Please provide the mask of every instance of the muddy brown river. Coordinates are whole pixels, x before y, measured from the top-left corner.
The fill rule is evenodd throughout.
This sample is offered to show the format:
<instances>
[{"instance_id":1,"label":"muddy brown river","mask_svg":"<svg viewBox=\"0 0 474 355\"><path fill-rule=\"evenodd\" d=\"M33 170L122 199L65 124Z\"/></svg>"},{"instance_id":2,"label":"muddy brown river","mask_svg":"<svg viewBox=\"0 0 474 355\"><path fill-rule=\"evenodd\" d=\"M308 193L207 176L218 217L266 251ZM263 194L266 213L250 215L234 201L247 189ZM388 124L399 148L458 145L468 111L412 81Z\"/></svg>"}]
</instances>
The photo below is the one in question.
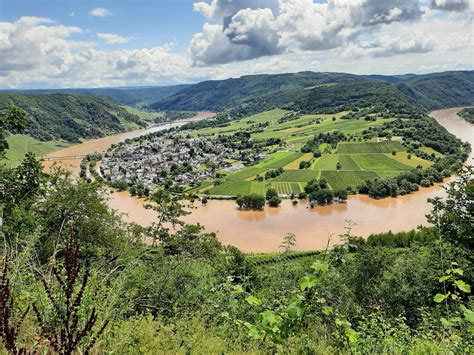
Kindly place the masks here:
<instances>
[{"instance_id":1,"label":"muddy brown river","mask_svg":"<svg viewBox=\"0 0 474 355\"><path fill-rule=\"evenodd\" d=\"M304 203L294 206L286 199L279 208L266 207L263 211L239 211L234 201L223 201L211 200L205 207L198 204L184 220L190 223L199 223L205 227L206 231L217 233L219 239L225 244L231 244L246 252L261 252L276 251L286 233L295 233L297 240L296 249L303 250L324 248L330 239L331 246L339 242L339 235L343 233L348 220L354 222L353 234L365 237L373 233L392 231L406 231L427 224L425 215L432 209L426 199L445 195L441 183L429 188L421 188L418 192L400 197L375 200L363 195L352 195L345 204L336 203L311 209ZM144 225L150 224L154 219L153 213L143 208L143 200L131 197L125 192L117 192L110 195L109 203L112 208L123 214L124 219ZM449 131L474 146L474 127L456 114L461 108L452 108L431 112L432 116ZM135 131L91 141L51 153L50 156L67 156L105 150L113 143L143 134L143 131ZM73 172L77 172L81 159L72 161L63 161ZM473 153L468 160L473 163Z\"/></svg>"}]
</instances>

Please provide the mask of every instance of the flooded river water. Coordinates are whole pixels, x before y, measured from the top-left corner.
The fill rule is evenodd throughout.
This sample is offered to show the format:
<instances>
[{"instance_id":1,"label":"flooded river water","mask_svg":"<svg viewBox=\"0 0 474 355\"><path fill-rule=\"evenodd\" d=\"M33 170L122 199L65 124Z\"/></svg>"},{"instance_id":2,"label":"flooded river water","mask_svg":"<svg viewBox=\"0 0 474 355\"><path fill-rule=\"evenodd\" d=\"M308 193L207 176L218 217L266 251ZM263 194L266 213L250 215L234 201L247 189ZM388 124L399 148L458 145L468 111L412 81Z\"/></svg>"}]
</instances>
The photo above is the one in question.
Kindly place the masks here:
<instances>
[{"instance_id":1,"label":"flooded river water","mask_svg":"<svg viewBox=\"0 0 474 355\"><path fill-rule=\"evenodd\" d=\"M310 209L305 202L293 207L290 200L285 200L279 208L266 208L262 211L239 211L234 201L223 201L211 200L205 207L198 204L184 220L190 223L200 223L210 232L218 232L218 238L224 243L233 245L247 252L264 252L277 250L285 233L295 233L297 240L296 250L323 249L331 236L331 245L339 242L338 235L343 233L348 220L354 222L353 235L366 236L373 233L392 231L405 231L415 228L419 225L426 225L425 215L432 209L426 199L444 195L443 187L439 184L429 188L421 188L418 192L400 197L375 200L363 195L350 196L346 204L335 203ZM143 201L129 196L126 192L111 193L109 203L111 207L124 214L124 219L144 225L151 223L154 219L153 213L143 208ZM456 115L459 107L431 112L432 116L449 131L474 146L474 133L473 126ZM142 134L137 131L104 138L78 145L76 150L71 147L49 154L53 156L62 156L86 153L84 145L88 144L92 151L105 150L111 143L117 143L117 139L123 139ZM80 160L73 162L77 172ZM473 153L469 159L472 164Z\"/></svg>"}]
</instances>

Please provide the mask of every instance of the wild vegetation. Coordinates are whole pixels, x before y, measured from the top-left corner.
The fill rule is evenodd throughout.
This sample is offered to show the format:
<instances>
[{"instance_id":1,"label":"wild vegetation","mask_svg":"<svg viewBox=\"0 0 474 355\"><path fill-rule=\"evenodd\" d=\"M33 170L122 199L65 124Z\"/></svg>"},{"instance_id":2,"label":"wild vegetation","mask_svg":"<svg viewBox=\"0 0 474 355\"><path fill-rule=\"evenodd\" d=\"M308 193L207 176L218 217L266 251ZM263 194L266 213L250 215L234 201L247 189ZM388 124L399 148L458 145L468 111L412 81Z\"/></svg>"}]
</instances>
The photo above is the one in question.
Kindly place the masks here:
<instances>
[{"instance_id":1,"label":"wild vegetation","mask_svg":"<svg viewBox=\"0 0 474 355\"><path fill-rule=\"evenodd\" d=\"M474 123L474 108L466 108L462 110L457 114L460 116L470 123Z\"/></svg>"},{"instance_id":2,"label":"wild vegetation","mask_svg":"<svg viewBox=\"0 0 474 355\"><path fill-rule=\"evenodd\" d=\"M88 139L101 137L105 135L122 132L128 129L140 128L146 125L137 115L130 113L115 101L103 97L79 95L55 94L24 94L0 93L0 107L13 105L22 109L29 115L29 120L24 132L40 141L47 141L60 140L68 142L78 142L82 139Z\"/></svg>"},{"instance_id":3,"label":"wild vegetation","mask_svg":"<svg viewBox=\"0 0 474 355\"><path fill-rule=\"evenodd\" d=\"M126 223L108 207L103 191L98 184L74 179L59 169L47 176L32 155L28 155L17 168L0 168L1 203L2 213L0 255L2 262L0 278L0 351L13 354L34 352L79 353L354 353L469 353L474 345L474 303L471 286L474 282L472 209L474 194L471 168L466 168L448 188L446 200L433 199L433 209L428 218L433 227L401 234L387 233L372 236L366 241L353 235L350 222L339 246L319 252L293 252L297 236L282 236L281 252L264 255L245 255L234 247L222 245L212 233L205 233L200 225L186 225L180 218L187 213L176 196L162 189L149 195L146 206L156 212L156 220L149 228ZM20 130L24 124L24 116L4 113L0 122ZM311 194L328 188L320 181L310 183Z\"/></svg>"}]
</instances>

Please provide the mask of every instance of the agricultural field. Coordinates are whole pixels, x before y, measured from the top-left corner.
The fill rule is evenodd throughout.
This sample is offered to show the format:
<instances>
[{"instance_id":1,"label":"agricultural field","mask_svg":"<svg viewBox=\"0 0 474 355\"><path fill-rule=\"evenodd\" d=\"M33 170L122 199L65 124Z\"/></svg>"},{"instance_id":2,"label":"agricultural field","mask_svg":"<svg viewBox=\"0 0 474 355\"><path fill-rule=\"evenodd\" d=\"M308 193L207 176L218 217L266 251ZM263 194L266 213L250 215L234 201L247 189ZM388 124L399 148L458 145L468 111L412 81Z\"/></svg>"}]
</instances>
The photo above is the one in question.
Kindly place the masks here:
<instances>
[{"instance_id":1,"label":"agricultural field","mask_svg":"<svg viewBox=\"0 0 474 355\"><path fill-rule=\"evenodd\" d=\"M384 154L357 154L352 156L355 162L364 170L376 171L379 170L399 170L404 171L412 168L396 160L391 158Z\"/></svg>"},{"instance_id":2,"label":"agricultural field","mask_svg":"<svg viewBox=\"0 0 474 355\"><path fill-rule=\"evenodd\" d=\"M321 143L319 149L323 154L315 159L312 153L300 153L301 146L316 134L330 132L337 130L347 135L360 133L370 127L375 127L392 119L388 118L371 121L341 118L345 113L330 115L302 115L280 121L289 111L276 109L230 122L226 127L205 128L193 131L192 136L213 136L222 134L227 135L246 130L251 133L250 139L282 138L284 150L274 152L275 146L270 147L265 151L268 156L258 163L225 175L221 184L214 186L207 185L190 191L218 196L233 196L254 193L264 194L267 188L273 188L280 194L285 195L302 192L309 180L325 178L333 190L350 188L355 189L363 180L379 177L392 177L420 166L425 169L432 165L432 162L416 157L413 153L409 159L405 148L399 140L377 141L373 138L362 142L341 142L333 149L330 144ZM281 168L285 171L279 175L265 180L265 173ZM298 169L301 161L310 161L310 166L306 169ZM259 123L265 123L264 128L255 129Z\"/></svg>"},{"instance_id":3,"label":"agricultural field","mask_svg":"<svg viewBox=\"0 0 474 355\"><path fill-rule=\"evenodd\" d=\"M299 166L300 162L305 161L309 161L313 159L313 154L311 153L306 153L299 157L299 158L294 160L290 163L286 165L282 168L286 169L284 170L299 169Z\"/></svg>"},{"instance_id":4,"label":"agricultural field","mask_svg":"<svg viewBox=\"0 0 474 355\"><path fill-rule=\"evenodd\" d=\"M257 168L276 169L291 164L295 161L300 159L304 154L299 152L277 152L270 155L269 157L253 166ZM298 163L299 165L299 160Z\"/></svg>"},{"instance_id":5,"label":"agricultural field","mask_svg":"<svg viewBox=\"0 0 474 355\"><path fill-rule=\"evenodd\" d=\"M261 167L251 166L253 167L244 168L244 169L233 172L226 176L226 179L231 180L246 180L251 179L258 175L262 174L271 169Z\"/></svg>"},{"instance_id":6,"label":"agricultural field","mask_svg":"<svg viewBox=\"0 0 474 355\"><path fill-rule=\"evenodd\" d=\"M361 170L361 168L354 160L351 155L347 154L340 154L338 157L338 161L341 165L341 169L339 170L343 170L354 171Z\"/></svg>"},{"instance_id":7,"label":"agricultural field","mask_svg":"<svg viewBox=\"0 0 474 355\"><path fill-rule=\"evenodd\" d=\"M386 154L388 157L394 159L403 164L409 166L413 168L420 166L424 169L428 168L432 165L435 164L431 161L425 160L416 156L412 153L409 159L408 156L410 155L406 152L399 152L395 154L397 155L387 154Z\"/></svg>"},{"instance_id":8,"label":"agricultural field","mask_svg":"<svg viewBox=\"0 0 474 355\"><path fill-rule=\"evenodd\" d=\"M27 152L30 152L34 154L38 157L63 148L69 146L70 143L59 141L51 141L45 142L39 141L29 136L20 134L7 136L7 141L9 145L9 148L6 152L5 158L0 161L0 164L5 164L6 166L13 167L17 165L24 157Z\"/></svg>"},{"instance_id":9,"label":"agricultural field","mask_svg":"<svg viewBox=\"0 0 474 355\"><path fill-rule=\"evenodd\" d=\"M355 143L347 142L343 143L339 143L337 147L337 152L340 154L356 154L379 153L390 153L394 151L397 152L405 150L405 149L401 143L397 141L386 141L382 142L373 142Z\"/></svg>"},{"instance_id":10,"label":"agricultural field","mask_svg":"<svg viewBox=\"0 0 474 355\"><path fill-rule=\"evenodd\" d=\"M355 188L365 180L375 178L379 176L373 171L321 171L321 178L325 178L328 182L330 186L333 190L338 190L345 189L349 187Z\"/></svg>"},{"instance_id":11,"label":"agricultural field","mask_svg":"<svg viewBox=\"0 0 474 355\"><path fill-rule=\"evenodd\" d=\"M308 170L304 169L306 170L287 170L285 171L280 175L273 179L271 180L273 181L296 182L307 182L313 179L318 179L320 175L320 171L314 170Z\"/></svg>"},{"instance_id":12,"label":"agricultural field","mask_svg":"<svg viewBox=\"0 0 474 355\"><path fill-rule=\"evenodd\" d=\"M275 182L271 181L271 187L276 190L279 194L289 195L293 193L297 194L303 191L302 186L297 182Z\"/></svg>"},{"instance_id":13,"label":"agricultural field","mask_svg":"<svg viewBox=\"0 0 474 355\"><path fill-rule=\"evenodd\" d=\"M336 168L339 156L335 154L323 154L321 157L317 158L311 167L312 170L336 170Z\"/></svg>"}]
</instances>

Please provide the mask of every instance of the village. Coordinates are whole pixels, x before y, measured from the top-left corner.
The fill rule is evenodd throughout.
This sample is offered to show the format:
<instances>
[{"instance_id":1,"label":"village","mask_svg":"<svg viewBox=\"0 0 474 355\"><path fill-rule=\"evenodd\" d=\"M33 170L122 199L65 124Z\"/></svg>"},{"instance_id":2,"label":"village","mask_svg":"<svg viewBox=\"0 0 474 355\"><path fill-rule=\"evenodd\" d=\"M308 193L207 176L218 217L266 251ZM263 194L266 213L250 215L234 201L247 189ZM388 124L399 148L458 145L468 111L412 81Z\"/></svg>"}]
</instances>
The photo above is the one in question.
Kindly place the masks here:
<instances>
[{"instance_id":1,"label":"village","mask_svg":"<svg viewBox=\"0 0 474 355\"><path fill-rule=\"evenodd\" d=\"M123 144L105 154L100 164L100 173L107 181L123 181L129 184L139 182L152 191L158 185L195 186L205 179L216 177L220 169L231 167L229 160L236 157L237 153L221 144L207 139L197 138L185 138L178 136L174 137L168 135L153 138L144 143L136 144Z\"/></svg>"}]
</instances>

